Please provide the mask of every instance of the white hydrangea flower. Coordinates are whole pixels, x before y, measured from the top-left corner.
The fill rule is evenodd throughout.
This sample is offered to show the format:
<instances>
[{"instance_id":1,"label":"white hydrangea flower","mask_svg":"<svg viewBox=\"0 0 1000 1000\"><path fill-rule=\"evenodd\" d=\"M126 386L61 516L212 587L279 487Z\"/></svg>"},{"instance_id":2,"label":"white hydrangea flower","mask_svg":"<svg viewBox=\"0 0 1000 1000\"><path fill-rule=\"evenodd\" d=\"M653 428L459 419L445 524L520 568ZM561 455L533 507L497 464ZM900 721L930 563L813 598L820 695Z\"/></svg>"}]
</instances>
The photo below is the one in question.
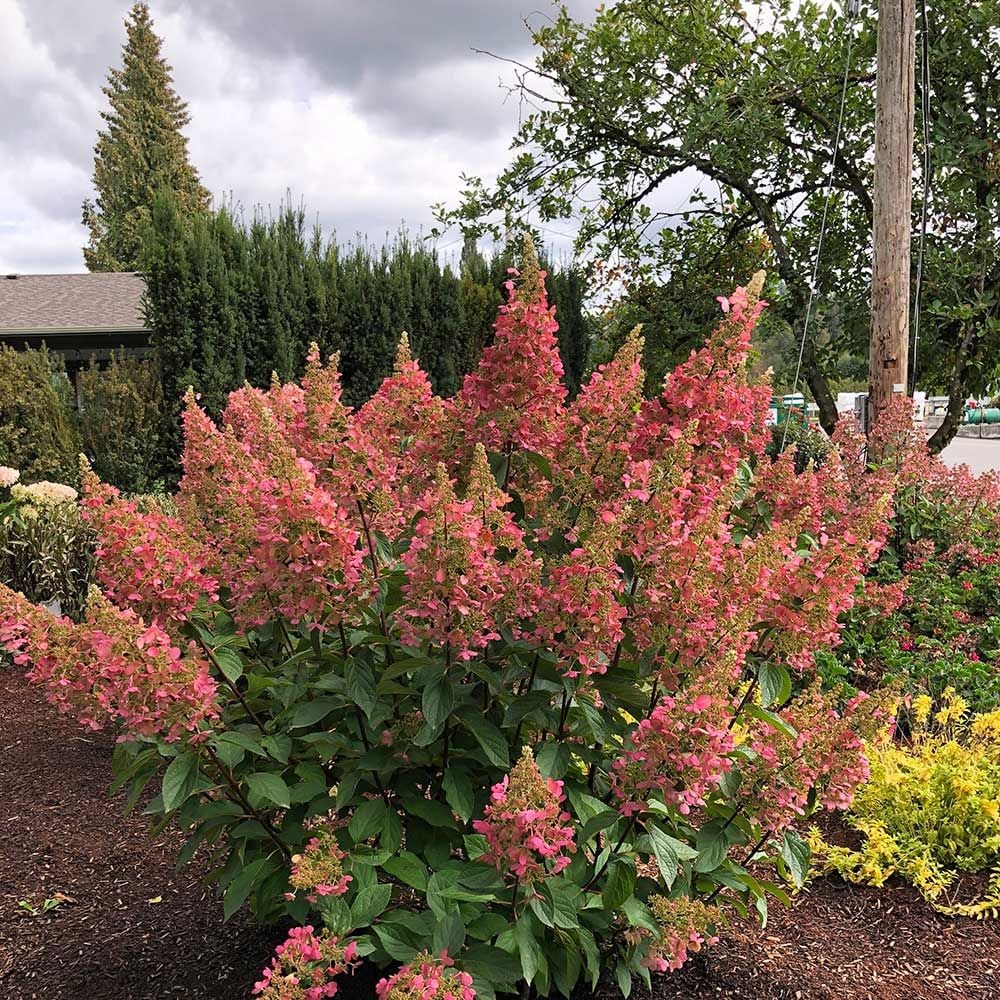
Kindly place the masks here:
<instances>
[{"instance_id":1,"label":"white hydrangea flower","mask_svg":"<svg viewBox=\"0 0 1000 1000\"><path fill-rule=\"evenodd\" d=\"M53 506L64 503L74 503L78 497L77 491L71 487L63 484L42 481L28 485L18 485L13 487L12 496L17 500L42 506Z\"/></svg>"},{"instance_id":2,"label":"white hydrangea flower","mask_svg":"<svg viewBox=\"0 0 1000 1000\"><path fill-rule=\"evenodd\" d=\"M9 488L17 484L20 478L20 472L16 469L4 466L0 466L0 488Z\"/></svg>"}]
</instances>

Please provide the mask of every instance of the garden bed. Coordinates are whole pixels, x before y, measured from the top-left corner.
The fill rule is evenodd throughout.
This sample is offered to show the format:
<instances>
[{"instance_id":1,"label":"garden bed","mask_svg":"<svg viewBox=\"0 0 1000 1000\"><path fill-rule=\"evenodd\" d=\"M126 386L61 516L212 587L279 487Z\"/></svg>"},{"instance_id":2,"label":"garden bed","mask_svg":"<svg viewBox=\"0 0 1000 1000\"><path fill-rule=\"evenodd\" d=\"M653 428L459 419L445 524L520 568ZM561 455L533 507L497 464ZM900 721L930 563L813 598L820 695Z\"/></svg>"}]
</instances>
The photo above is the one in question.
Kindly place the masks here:
<instances>
[{"instance_id":1,"label":"garden bed","mask_svg":"<svg viewBox=\"0 0 1000 1000\"><path fill-rule=\"evenodd\" d=\"M253 981L282 934L258 930L241 914L223 926L220 905L200 880L205 871L192 864L178 873L173 867L179 840L168 834L151 842L143 816L122 817L120 803L107 797L113 741L107 734L83 735L73 720L60 718L16 672L0 674L0 799L3 803L0 860L0 994L7 1000L75 1000L157 1000L170 997L237 1000L248 996ZM775 904L767 929L735 928L682 973L657 981L655 1000L705 1000L722 997L757 1000L984 1000L995 997L1000 976L1000 930L995 923L949 919L935 914L912 890L903 887L880 890L845 886L832 880L818 879L790 913ZM37 907L60 895L68 898L46 916L30 917L18 906L22 899Z\"/></svg>"}]
</instances>

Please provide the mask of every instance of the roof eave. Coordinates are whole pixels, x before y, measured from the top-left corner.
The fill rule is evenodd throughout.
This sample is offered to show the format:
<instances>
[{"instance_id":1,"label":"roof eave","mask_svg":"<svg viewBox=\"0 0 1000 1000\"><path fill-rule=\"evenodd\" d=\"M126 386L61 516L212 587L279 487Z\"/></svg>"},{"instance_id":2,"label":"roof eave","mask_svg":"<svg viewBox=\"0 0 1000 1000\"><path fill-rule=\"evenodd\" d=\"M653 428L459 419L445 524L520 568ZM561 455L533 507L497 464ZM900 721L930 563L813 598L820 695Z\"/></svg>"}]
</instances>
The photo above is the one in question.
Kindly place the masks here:
<instances>
[{"instance_id":1,"label":"roof eave","mask_svg":"<svg viewBox=\"0 0 1000 1000\"><path fill-rule=\"evenodd\" d=\"M140 333L150 333L149 328L144 326L133 326L114 326L54 328L22 328L10 329L0 328L0 337L19 336L31 336L91 334Z\"/></svg>"}]
</instances>

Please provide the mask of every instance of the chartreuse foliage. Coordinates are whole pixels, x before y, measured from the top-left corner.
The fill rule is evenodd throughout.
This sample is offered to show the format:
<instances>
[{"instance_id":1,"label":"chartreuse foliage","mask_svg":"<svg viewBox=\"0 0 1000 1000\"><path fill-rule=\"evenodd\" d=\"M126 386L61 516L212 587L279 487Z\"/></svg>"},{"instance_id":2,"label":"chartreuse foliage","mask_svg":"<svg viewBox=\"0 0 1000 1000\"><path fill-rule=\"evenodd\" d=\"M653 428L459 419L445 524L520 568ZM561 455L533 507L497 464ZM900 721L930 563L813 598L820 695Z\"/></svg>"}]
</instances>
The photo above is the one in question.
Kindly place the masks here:
<instances>
[{"instance_id":1,"label":"chartreuse foliage","mask_svg":"<svg viewBox=\"0 0 1000 1000\"><path fill-rule=\"evenodd\" d=\"M859 850L827 845L815 830L809 838L828 868L852 881L881 886L894 874L908 880L942 911L983 917L1000 915L1000 867L985 898L971 904L947 905L941 901L960 874L984 871L1000 864L1000 711L969 717L966 702L948 688L937 706L928 695L917 696L912 707L912 739L899 743L884 737L870 748L871 779L860 790L846 820L864 836Z\"/></svg>"},{"instance_id":2,"label":"chartreuse foliage","mask_svg":"<svg viewBox=\"0 0 1000 1000\"><path fill-rule=\"evenodd\" d=\"M793 823L820 806L842 809L867 771L859 733L870 732L874 712L862 696L844 704L817 685L813 652L837 637L837 621L885 535L885 494L856 510L838 453L795 476L793 455L753 468L765 448L769 386L748 380L746 365L760 282L722 302L726 315L707 347L674 372L660 398L642 402L641 341L634 334L569 404L544 280L530 247L518 282L511 280L492 344L452 400L438 399L403 341L393 373L358 411L343 405L337 370L312 353L302 382L232 393L220 428L188 397L183 478L174 514L141 511L86 473L84 507L100 541L102 589L82 626L51 619L11 595L1 605L0 638L62 707L93 725L114 717L125 729L114 767L133 804L155 782L147 813L188 833L182 858L213 851L226 917L248 903L261 921L290 917L303 925L278 952L256 988L261 997L325 996L359 955L386 967L381 999L488 997L510 991L565 997L607 972L627 995L634 977L678 967L728 920L759 912L805 878L810 856Z\"/></svg>"}]
</instances>

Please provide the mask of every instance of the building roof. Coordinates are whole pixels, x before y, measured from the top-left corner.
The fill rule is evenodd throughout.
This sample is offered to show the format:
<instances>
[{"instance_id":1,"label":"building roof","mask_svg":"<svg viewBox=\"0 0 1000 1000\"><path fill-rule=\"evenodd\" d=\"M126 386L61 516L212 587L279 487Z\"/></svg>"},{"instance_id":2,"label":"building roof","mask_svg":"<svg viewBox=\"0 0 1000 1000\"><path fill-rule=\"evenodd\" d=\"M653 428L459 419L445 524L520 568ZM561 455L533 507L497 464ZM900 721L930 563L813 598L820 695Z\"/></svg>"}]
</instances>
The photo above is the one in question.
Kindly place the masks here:
<instances>
[{"instance_id":1,"label":"building roof","mask_svg":"<svg viewBox=\"0 0 1000 1000\"><path fill-rule=\"evenodd\" d=\"M77 274L38 274L0 275L0 335L14 333L102 333L146 330L141 301L146 286L142 276L135 272L97 272Z\"/></svg>"}]
</instances>

